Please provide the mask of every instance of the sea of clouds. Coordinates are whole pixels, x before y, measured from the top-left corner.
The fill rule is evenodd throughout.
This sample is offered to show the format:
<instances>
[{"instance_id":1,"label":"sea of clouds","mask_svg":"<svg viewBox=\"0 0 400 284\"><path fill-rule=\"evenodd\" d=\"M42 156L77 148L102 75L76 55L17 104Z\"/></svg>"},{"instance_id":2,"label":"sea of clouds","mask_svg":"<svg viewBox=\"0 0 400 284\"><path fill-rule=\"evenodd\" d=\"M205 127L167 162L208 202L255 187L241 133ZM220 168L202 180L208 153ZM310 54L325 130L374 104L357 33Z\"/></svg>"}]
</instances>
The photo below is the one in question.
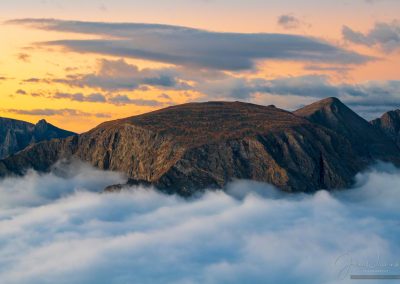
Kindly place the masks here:
<instances>
[{"instance_id":1,"label":"sea of clouds","mask_svg":"<svg viewBox=\"0 0 400 284\"><path fill-rule=\"evenodd\" d=\"M41 175L33 171L21 178L8 178L0 181L0 283L234 283L354 283L349 276L355 274L400 274L400 172L389 165L381 164L359 175L354 189L329 193L323 190L313 195L280 193L270 185L247 181L238 181L231 184L226 191L209 192L191 199L165 195L149 188L134 187L129 192L98 194L107 185L124 182L124 177L116 173L103 172L81 164L70 166L60 166L50 173Z\"/></svg>"}]
</instances>

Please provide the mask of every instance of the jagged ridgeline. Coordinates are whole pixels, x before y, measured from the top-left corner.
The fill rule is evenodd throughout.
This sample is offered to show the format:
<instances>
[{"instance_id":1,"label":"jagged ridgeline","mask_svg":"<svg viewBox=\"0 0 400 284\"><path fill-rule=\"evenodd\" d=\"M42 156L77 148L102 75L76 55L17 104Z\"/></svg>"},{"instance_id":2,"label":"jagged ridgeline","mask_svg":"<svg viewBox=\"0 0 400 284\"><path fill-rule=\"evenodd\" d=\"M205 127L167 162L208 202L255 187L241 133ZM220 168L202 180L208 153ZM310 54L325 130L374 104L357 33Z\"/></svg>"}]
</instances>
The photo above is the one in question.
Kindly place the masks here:
<instances>
[{"instance_id":1,"label":"jagged ridgeline","mask_svg":"<svg viewBox=\"0 0 400 284\"><path fill-rule=\"evenodd\" d=\"M208 188L221 188L234 179L247 179L271 183L284 191L297 192L310 192L322 189L346 188L352 184L357 173L378 160L390 162L400 166L400 151L394 140L392 135L387 135L384 127L379 127L368 122L359 116L337 99L328 98L294 112L290 112L271 106L266 106L237 102L221 102L191 103L170 107L138 116L107 122L83 134L62 139L40 142L0 162L0 175L22 174L29 168L47 172L57 160L76 158L87 162L100 169L124 172L132 183L144 183L153 185L164 191L186 195Z\"/></svg>"},{"instance_id":2,"label":"jagged ridgeline","mask_svg":"<svg viewBox=\"0 0 400 284\"><path fill-rule=\"evenodd\" d=\"M29 145L46 140L50 140L56 138L65 138L76 134L75 133L58 128L45 121L47 120L40 120L36 125L26 122L18 120L6 118L0 118L0 159L5 158L12 154L24 149Z\"/></svg>"}]
</instances>

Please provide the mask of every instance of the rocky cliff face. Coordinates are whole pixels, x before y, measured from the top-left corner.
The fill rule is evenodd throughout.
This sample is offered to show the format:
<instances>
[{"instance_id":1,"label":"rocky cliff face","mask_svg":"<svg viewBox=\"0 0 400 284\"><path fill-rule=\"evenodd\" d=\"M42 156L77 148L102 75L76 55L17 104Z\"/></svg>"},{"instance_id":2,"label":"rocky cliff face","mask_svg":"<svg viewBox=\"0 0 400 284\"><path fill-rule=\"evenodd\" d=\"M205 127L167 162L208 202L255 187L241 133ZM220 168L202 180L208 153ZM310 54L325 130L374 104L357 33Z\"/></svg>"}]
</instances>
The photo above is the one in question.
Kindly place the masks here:
<instances>
[{"instance_id":1,"label":"rocky cliff face","mask_svg":"<svg viewBox=\"0 0 400 284\"><path fill-rule=\"evenodd\" d=\"M390 111L386 113L380 118L371 121L371 124L378 129L383 132L389 137L396 143L399 148L400 146L400 110L393 110L395 111Z\"/></svg>"},{"instance_id":2,"label":"rocky cliff face","mask_svg":"<svg viewBox=\"0 0 400 284\"><path fill-rule=\"evenodd\" d=\"M157 186L161 190L187 195L206 188L220 188L235 179L249 179L271 183L285 191L297 191L308 192L320 189L342 188L351 185L354 175L378 159L389 161L400 165L400 151L395 144L383 135L374 136L377 130L338 101L330 99L292 113L274 107L235 102L192 103L168 108L138 116L104 123L90 131L78 136L44 142L32 146L19 153L0 162L0 175L15 173L20 174L28 168L44 171L49 169L57 160L75 158L88 162L98 168L124 172L132 182L140 181ZM364 135L373 146L362 146L357 139ZM381 151L383 146L387 151Z\"/></svg>"},{"instance_id":3,"label":"rocky cliff face","mask_svg":"<svg viewBox=\"0 0 400 284\"><path fill-rule=\"evenodd\" d=\"M74 134L74 133L60 129L48 123L44 120L39 121L36 125L27 122L5 118L0 118L0 160L23 149L30 145L38 142L55 138L65 138Z\"/></svg>"}]
</instances>

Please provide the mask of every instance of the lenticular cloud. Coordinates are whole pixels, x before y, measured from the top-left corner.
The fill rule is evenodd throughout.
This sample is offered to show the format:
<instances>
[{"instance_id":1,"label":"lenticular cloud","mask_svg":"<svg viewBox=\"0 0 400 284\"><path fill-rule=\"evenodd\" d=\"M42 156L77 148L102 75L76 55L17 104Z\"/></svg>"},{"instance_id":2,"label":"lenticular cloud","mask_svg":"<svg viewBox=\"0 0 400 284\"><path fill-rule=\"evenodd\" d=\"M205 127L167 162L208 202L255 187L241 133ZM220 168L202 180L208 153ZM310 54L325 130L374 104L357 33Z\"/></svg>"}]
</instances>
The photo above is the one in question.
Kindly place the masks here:
<instances>
[{"instance_id":1,"label":"lenticular cloud","mask_svg":"<svg viewBox=\"0 0 400 284\"><path fill-rule=\"evenodd\" d=\"M135 187L128 192L104 194L96 193L107 185L124 181L124 177L114 173L103 172L81 165L42 175L32 172L21 178L11 178L0 181L0 283L289 283L353 283L349 275L370 273L386 264L395 264L400 262L400 217L400 172L385 164L357 177L356 189L329 194L325 190L312 195L290 195L281 193L269 185L246 181L238 181L230 185L227 191L208 192L201 196L187 200L174 195L168 196L149 188ZM385 274L400 274L400 267L392 265ZM365 272L367 262L369 271Z\"/></svg>"}]
</instances>

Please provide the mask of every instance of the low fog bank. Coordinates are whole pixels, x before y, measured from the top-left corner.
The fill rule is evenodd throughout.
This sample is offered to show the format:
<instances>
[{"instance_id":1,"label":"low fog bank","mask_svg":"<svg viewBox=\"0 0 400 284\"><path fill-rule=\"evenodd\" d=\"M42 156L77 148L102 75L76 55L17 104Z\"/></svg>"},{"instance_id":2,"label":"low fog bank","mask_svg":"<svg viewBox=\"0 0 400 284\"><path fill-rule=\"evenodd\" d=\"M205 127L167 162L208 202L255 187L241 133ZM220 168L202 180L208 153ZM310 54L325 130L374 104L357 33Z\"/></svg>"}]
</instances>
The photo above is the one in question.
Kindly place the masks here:
<instances>
[{"instance_id":1,"label":"low fog bank","mask_svg":"<svg viewBox=\"0 0 400 284\"><path fill-rule=\"evenodd\" d=\"M174 195L168 196L148 188L136 187L128 192L100 194L96 193L109 184L124 182L124 177L118 174L96 170L81 164L70 167L60 166L51 173L42 175L31 171L23 178L10 178L0 181L0 278L2 283L267 283L355 283L349 278L351 274L363 274L360 264L400 263L400 206L400 171L389 165L379 164L368 172L358 175L356 188L332 193L322 191L312 195L300 194L290 195L279 192L270 185L248 181L238 181L231 184L226 191L209 192L199 197L187 200ZM400 267L391 267L385 274L400 274Z\"/></svg>"},{"instance_id":2,"label":"low fog bank","mask_svg":"<svg viewBox=\"0 0 400 284\"><path fill-rule=\"evenodd\" d=\"M14 208L19 206L24 207L39 206L80 191L99 192L109 185L121 183L125 183L127 179L121 174L115 172L103 171L93 168L86 164L78 161L66 162L61 161L53 166L50 173L46 174L40 174L31 170L23 177L13 177L0 180L0 208Z\"/></svg>"}]
</instances>

